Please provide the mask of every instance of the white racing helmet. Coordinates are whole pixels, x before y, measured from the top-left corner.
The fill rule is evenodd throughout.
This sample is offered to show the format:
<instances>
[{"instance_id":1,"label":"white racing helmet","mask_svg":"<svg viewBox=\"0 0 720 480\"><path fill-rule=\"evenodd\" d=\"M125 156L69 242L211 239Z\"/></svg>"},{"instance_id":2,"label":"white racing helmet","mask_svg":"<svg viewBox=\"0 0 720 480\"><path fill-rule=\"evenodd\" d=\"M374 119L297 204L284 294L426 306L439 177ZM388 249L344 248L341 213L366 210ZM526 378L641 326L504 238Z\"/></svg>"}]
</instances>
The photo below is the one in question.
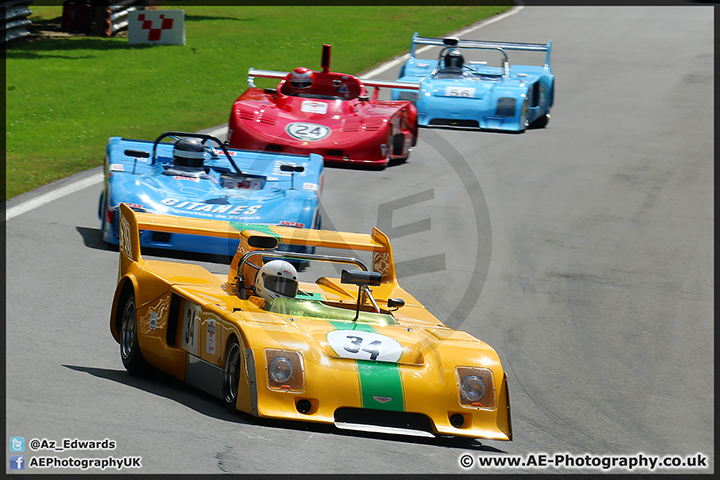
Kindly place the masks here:
<instances>
[{"instance_id":1,"label":"white racing helmet","mask_svg":"<svg viewBox=\"0 0 720 480\"><path fill-rule=\"evenodd\" d=\"M272 260L261 267L257 273L254 285L255 293L259 296L267 300L271 300L280 297L294 298L298 290L297 272L291 263L283 260Z\"/></svg>"},{"instance_id":2,"label":"white racing helmet","mask_svg":"<svg viewBox=\"0 0 720 480\"><path fill-rule=\"evenodd\" d=\"M306 92L311 90L313 84L314 72L305 67L297 67L290 73L289 80L292 92Z\"/></svg>"}]
</instances>

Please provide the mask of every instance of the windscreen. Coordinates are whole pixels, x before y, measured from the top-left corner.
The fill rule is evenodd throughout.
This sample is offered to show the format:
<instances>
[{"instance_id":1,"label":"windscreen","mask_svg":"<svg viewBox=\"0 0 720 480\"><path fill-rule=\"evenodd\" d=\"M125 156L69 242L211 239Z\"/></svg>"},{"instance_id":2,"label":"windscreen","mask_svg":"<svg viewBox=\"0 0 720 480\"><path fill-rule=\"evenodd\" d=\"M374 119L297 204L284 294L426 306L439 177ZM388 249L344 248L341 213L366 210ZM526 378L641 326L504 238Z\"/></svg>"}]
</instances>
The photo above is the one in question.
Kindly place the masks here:
<instances>
[{"instance_id":1,"label":"windscreen","mask_svg":"<svg viewBox=\"0 0 720 480\"><path fill-rule=\"evenodd\" d=\"M289 298L279 298L268 301L266 301L263 308L268 311L275 313L295 316L300 317L312 317L325 320L342 321L353 321L356 314L355 308L350 304L347 308L343 308L327 305L320 301L316 300ZM357 319L357 323L362 323L378 325L397 325L397 322L392 315L380 313L361 311Z\"/></svg>"}]
</instances>

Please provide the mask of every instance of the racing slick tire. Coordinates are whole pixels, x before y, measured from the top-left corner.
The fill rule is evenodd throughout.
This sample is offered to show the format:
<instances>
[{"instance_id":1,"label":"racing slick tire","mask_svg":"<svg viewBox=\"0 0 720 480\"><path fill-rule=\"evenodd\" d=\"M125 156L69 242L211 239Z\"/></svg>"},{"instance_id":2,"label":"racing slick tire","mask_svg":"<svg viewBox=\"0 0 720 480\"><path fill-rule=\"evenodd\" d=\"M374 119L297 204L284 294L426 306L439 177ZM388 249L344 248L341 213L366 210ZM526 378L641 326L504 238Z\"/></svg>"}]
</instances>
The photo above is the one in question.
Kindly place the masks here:
<instances>
[{"instance_id":1,"label":"racing slick tire","mask_svg":"<svg viewBox=\"0 0 720 480\"><path fill-rule=\"evenodd\" d=\"M100 236L103 241L104 239L104 235L106 220L106 209L105 194L104 190L102 190L100 196L99 200L98 215L101 221Z\"/></svg>"},{"instance_id":2,"label":"racing slick tire","mask_svg":"<svg viewBox=\"0 0 720 480\"><path fill-rule=\"evenodd\" d=\"M548 107L547 112L542 116L536 119L530 126L532 128L545 128L549 122L551 117L550 111L554 101L554 81L550 89Z\"/></svg>"},{"instance_id":3,"label":"racing slick tire","mask_svg":"<svg viewBox=\"0 0 720 480\"><path fill-rule=\"evenodd\" d=\"M532 128L545 128L549 122L549 121L551 117L549 110L546 114L541 116L533 122L530 126Z\"/></svg>"},{"instance_id":4,"label":"racing slick tire","mask_svg":"<svg viewBox=\"0 0 720 480\"><path fill-rule=\"evenodd\" d=\"M104 214L104 191L101 191L99 199L98 212L98 218L102 220L103 220Z\"/></svg>"},{"instance_id":5,"label":"racing slick tire","mask_svg":"<svg viewBox=\"0 0 720 480\"><path fill-rule=\"evenodd\" d=\"M392 141L392 145L393 155L398 156L402 155L404 146L405 136L401 133L393 135Z\"/></svg>"},{"instance_id":6,"label":"racing slick tire","mask_svg":"<svg viewBox=\"0 0 720 480\"><path fill-rule=\"evenodd\" d=\"M391 144L392 146L393 155L398 156L404 154L405 142L405 136L402 132L397 134L393 135ZM409 149L407 154L402 157L396 158L395 162L398 163L406 162L409 157Z\"/></svg>"},{"instance_id":7,"label":"racing slick tire","mask_svg":"<svg viewBox=\"0 0 720 480\"><path fill-rule=\"evenodd\" d=\"M131 291L126 297L121 311L122 315L120 322L120 332L121 340L120 345L121 359L127 371L133 375L139 375L147 371L148 366L140 351L138 341L137 316L134 292Z\"/></svg>"},{"instance_id":8,"label":"racing slick tire","mask_svg":"<svg viewBox=\"0 0 720 480\"><path fill-rule=\"evenodd\" d=\"M226 350L225 361L223 370L222 385L223 401L227 410L234 413L236 410L237 398L239 386L239 382L242 365L242 353L237 340L234 337L230 342Z\"/></svg>"},{"instance_id":9,"label":"racing slick tire","mask_svg":"<svg viewBox=\"0 0 720 480\"><path fill-rule=\"evenodd\" d=\"M528 127L529 123L527 117L527 100L525 100L521 112L521 117L519 121L519 128L518 133L524 133Z\"/></svg>"}]
</instances>

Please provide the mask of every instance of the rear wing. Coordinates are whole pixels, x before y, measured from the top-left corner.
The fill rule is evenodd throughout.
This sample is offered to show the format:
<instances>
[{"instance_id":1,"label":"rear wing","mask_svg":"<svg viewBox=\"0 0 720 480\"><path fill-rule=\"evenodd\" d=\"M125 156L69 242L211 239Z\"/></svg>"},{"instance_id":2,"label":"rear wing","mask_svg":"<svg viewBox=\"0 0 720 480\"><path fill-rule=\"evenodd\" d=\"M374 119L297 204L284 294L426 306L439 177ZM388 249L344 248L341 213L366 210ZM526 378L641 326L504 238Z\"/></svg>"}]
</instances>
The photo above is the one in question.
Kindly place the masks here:
<instances>
[{"instance_id":1,"label":"rear wing","mask_svg":"<svg viewBox=\"0 0 720 480\"><path fill-rule=\"evenodd\" d=\"M382 283L396 283L394 260L389 238L375 227L371 234L352 233L257 224L247 224L136 212L122 202L120 208L119 228L120 278L125 274L133 263L144 264L140 246L140 231L149 231L225 238L239 241L238 249L231 264L229 275L229 283L233 282L237 275L238 264L243 255L251 251L276 248L279 244L308 246L373 252L373 270L382 274Z\"/></svg>"},{"instance_id":2,"label":"rear wing","mask_svg":"<svg viewBox=\"0 0 720 480\"><path fill-rule=\"evenodd\" d=\"M357 78L365 87L386 88L393 88L415 90L420 90L420 84L416 83L389 81L378 80L365 78ZM263 78L284 79L290 72L286 72L274 71L249 68L248 73L248 86L255 87L254 80L255 77Z\"/></svg>"},{"instance_id":3,"label":"rear wing","mask_svg":"<svg viewBox=\"0 0 720 480\"><path fill-rule=\"evenodd\" d=\"M550 66L550 59L552 40L549 40L546 44L536 43L506 42L471 40L463 40L456 37L436 38L419 36L417 31L413 36L410 54L411 58L415 56L416 45L426 45L447 47L455 46L459 48L490 49L510 50L533 51L546 52L545 66Z\"/></svg>"}]
</instances>

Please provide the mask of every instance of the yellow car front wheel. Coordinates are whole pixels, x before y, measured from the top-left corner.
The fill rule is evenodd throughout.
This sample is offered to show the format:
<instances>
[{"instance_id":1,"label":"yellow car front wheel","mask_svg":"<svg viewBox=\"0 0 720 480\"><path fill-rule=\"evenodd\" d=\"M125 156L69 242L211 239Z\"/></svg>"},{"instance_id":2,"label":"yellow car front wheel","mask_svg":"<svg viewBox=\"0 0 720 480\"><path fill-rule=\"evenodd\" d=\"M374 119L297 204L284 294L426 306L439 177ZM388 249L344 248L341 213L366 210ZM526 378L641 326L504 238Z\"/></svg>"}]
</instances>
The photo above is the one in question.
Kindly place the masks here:
<instances>
[{"instance_id":1,"label":"yellow car front wheel","mask_svg":"<svg viewBox=\"0 0 720 480\"><path fill-rule=\"evenodd\" d=\"M242 357L239 345L236 339L233 339L228 346L225 358L225 362L223 372L223 380L222 384L223 390L223 398L226 408L232 412L236 411L237 396L238 392L240 375L242 363Z\"/></svg>"}]
</instances>

